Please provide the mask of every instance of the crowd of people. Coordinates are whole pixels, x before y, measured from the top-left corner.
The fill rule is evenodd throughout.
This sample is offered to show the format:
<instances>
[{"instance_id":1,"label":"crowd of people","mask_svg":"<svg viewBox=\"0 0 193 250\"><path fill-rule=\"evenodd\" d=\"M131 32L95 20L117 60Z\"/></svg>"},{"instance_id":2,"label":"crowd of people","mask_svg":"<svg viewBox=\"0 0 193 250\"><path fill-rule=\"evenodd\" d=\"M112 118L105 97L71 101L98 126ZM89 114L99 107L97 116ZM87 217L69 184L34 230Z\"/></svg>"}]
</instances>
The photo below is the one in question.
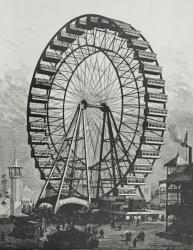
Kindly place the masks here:
<instances>
[{"instance_id":1,"label":"crowd of people","mask_svg":"<svg viewBox=\"0 0 193 250\"><path fill-rule=\"evenodd\" d=\"M70 231L74 229L76 230L80 230L97 238L98 239L104 239L105 235L104 230L104 228L102 228L100 223L96 225L96 221L89 223L91 215L89 214L87 210L83 209L81 211L77 211L72 214L72 215L65 218L65 217L61 216L57 216L53 215L48 209L45 214L45 209L42 217L42 214L40 215L41 219L41 225L40 236L43 236L42 237L47 234L46 230L47 226L54 225L55 225L56 231ZM134 223L135 223L137 227L138 225L143 221L138 218L132 218L129 220L125 220L125 215L124 218L122 215L112 216L109 221L110 223L111 228L117 231L118 230L120 231L128 229L130 225ZM124 236L126 244L132 244L134 249L135 248L137 247L138 242L144 242L145 238L145 234L144 231L142 231L138 232L138 234L127 231L126 231Z\"/></svg>"},{"instance_id":2,"label":"crowd of people","mask_svg":"<svg viewBox=\"0 0 193 250\"><path fill-rule=\"evenodd\" d=\"M127 245L131 242L133 243L133 248L136 248L137 246L137 242L144 242L145 240L145 232L143 231L141 231L136 235L137 234L133 235L134 234L130 231L126 231L124 237L125 237L125 241ZM115 230L123 230L129 226L131 222L132 221L121 221L121 218L117 217L115 217L111 219L110 224L111 228ZM140 224L140 220L137 218L136 220L132 220L133 223L136 223L136 227L137 226Z\"/></svg>"},{"instance_id":3,"label":"crowd of people","mask_svg":"<svg viewBox=\"0 0 193 250\"><path fill-rule=\"evenodd\" d=\"M133 235L132 232L127 231L125 234L125 240L127 245L130 241L131 242L133 243L133 248L136 248L137 246L137 242L144 242L145 240L145 233L144 231L140 231L137 235L137 236L132 239Z\"/></svg>"}]
</instances>

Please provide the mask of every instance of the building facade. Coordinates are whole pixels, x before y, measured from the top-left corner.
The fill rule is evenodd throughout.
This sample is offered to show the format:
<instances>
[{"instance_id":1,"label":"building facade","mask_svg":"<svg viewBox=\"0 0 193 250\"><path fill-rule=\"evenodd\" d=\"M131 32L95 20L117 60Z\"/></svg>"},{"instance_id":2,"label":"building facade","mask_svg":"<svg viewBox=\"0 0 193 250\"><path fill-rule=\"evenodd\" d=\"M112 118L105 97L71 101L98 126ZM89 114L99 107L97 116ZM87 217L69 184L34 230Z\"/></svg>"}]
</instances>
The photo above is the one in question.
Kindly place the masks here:
<instances>
[{"instance_id":1,"label":"building facade","mask_svg":"<svg viewBox=\"0 0 193 250\"><path fill-rule=\"evenodd\" d=\"M159 199L160 207L162 208L166 208L166 183L160 183L159 190Z\"/></svg>"},{"instance_id":2,"label":"building facade","mask_svg":"<svg viewBox=\"0 0 193 250\"><path fill-rule=\"evenodd\" d=\"M165 165L167 168L167 179L160 182L161 185L166 184L166 230L174 233L183 234L193 235L193 162L185 163L179 158L179 154L177 156L166 164ZM191 149L190 152L191 154Z\"/></svg>"}]
</instances>

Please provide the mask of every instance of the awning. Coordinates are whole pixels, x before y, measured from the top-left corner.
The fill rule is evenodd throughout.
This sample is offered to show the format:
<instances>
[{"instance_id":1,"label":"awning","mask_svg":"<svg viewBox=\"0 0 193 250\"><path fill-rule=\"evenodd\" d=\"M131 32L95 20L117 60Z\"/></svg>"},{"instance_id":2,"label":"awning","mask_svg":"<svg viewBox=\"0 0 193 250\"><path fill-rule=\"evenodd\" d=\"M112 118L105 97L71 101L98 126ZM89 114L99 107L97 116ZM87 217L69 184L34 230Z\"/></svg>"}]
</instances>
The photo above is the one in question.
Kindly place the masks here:
<instances>
[{"instance_id":1,"label":"awning","mask_svg":"<svg viewBox=\"0 0 193 250\"><path fill-rule=\"evenodd\" d=\"M127 211L126 216L131 216L146 215L160 215L165 214L165 210L149 210L145 211L133 212L128 212Z\"/></svg>"}]
</instances>

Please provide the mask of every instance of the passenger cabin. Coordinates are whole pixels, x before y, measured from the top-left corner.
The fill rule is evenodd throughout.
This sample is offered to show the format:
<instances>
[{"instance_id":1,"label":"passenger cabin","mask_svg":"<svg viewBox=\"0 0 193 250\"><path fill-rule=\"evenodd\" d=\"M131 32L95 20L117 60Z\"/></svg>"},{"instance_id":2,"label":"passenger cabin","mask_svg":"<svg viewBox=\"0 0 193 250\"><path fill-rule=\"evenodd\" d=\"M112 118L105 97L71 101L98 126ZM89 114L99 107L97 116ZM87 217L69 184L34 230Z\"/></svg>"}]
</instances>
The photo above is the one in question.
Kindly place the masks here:
<instances>
[{"instance_id":1,"label":"passenger cabin","mask_svg":"<svg viewBox=\"0 0 193 250\"><path fill-rule=\"evenodd\" d=\"M30 100L31 102L40 103L47 103L48 101L48 96L47 95L43 95L32 93L30 95Z\"/></svg>"},{"instance_id":2,"label":"passenger cabin","mask_svg":"<svg viewBox=\"0 0 193 250\"><path fill-rule=\"evenodd\" d=\"M51 169L53 166L53 162L42 161L38 161L38 167L39 167L43 169Z\"/></svg>"},{"instance_id":3,"label":"passenger cabin","mask_svg":"<svg viewBox=\"0 0 193 250\"><path fill-rule=\"evenodd\" d=\"M143 174L152 173L153 171L152 165L150 164L135 164L134 167L134 171L135 173L139 173Z\"/></svg>"},{"instance_id":4,"label":"passenger cabin","mask_svg":"<svg viewBox=\"0 0 193 250\"><path fill-rule=\"evenodd\" d=\"M57 52L52 52L46 51L44 54L42 59L47 62L56 63L58 63L61 59L62 61L62 56L56 53Z\"/></svg>"},{"instance_id":5,"label":"passenger cabin","mask_svg":"<svg viewBox=\"0 0 193 250\"><path fill-rule=\"evenodd\" d=\"M48 79L34 78L32 82L32 86L36 88L45 89L50 89L51 87L51 80Z\"/></svg>"},{"instance_id":6,"label":"passenger cabin","mask_svg":"<svg viewBox=\"0 0 193 250\"><path fill-rule=\"evenodd\" d=\"M147 74L153 75L157 75L162 73L162 67L158 65L153 65L149 64L141 63L139 69L139 73L142 73L143 72Z\"/></svg>"},{"instance_id":7,"label":"passenger cabin","mask_svg":"<svg viewBox=\"0 0 193 250\"><path fill-rule=\"evenodd\" d=\"M147 41L136 39L132 39L132 40L127 42L127 46L128 48L133 47L137 49L144 50L145 50L149 48L149 43Z\"/></svg>"},{"instance_id":8,"label":"passenger cabin","mask_svg":"<svg viewBox=\"0 0 193 250\"><path fill-rule=\"evenodd\" d=\"M138 51L134 53L134 59L138 60L138 57L141 61L150 62L156 61L156 54L154 53L141 50L136 50Z\"/></svg>"},{"instance_id":9,"label":"passenger cabin","mask_svg":"<svg viewBox=\"0 0 193 250\"><path fill-rule=\"evenodd\" d=\"M118 26L122 29L124 30L122 31L126 31L125 32L131 29L132 29L130 24L125 23L117 21Z\"/></svg>"},{"instance_id":10,"label":"passenger cabin","mask_svg":"<svg viewBox=\"0 0 193 250\"><path fill-rule=\"evenodd\" d=\"M30 116L33 117L46 117L47 113L47 110L42 108L30 108Z\"/></svg>"},{"instance_id":11,"label":"passenger cabin","mask_svg":"<svg viewBox=\"0 0 193 250\"><path fill-rule=\"evenodd\" d=\"M82 36L85 32L84 29L83 29L76 27L77 26L73 23L71 23L67 25L66 30L68 33L80 36L81 34Z\"/></svg>"},{"instance_id":12,"label":"passenger cabin","mask_svg":"<svg viewBox=\"0 0 193 250\"><path fill-rule=\"evenodd\" d=\"M99 27L100 29L100 25L99 18L98 16L88 16L87 19L87 23L89 26L94 28L95 27Z\"/></svg>"},{"instance_id":13,"label":"passenger cabin","mask_svg":"<svg viewBox=\"0 0 193 250\"><path fill-rule=\"evenodd\" d=\"M48 169L52 169L53 165L51 162L43 161L39 161L39 158L38 161L35 162L35 168Z\"/></svg>"},{"instance_id":14,"label":"passenger cabin","mask_svg":"<svg viewBox=\"0 0 193 250\"><path fill-rule=\"evenodd\" d=\"M152 88L164 88L165 86L165 80L161 79L151 78L145 78L144 81L144 86Z\"/></svg>"},{"instance_id":15,"label":"passenger cabin","mask_svg":"<svg viewBox=\"0 0 193 250\"><path fill-rule=\"evenodd\" d=\"M34 157L34 156L38 158L46 158L50 157L50 151L48 150L34 150L36 151L32 151L32 157Z\"/></svg>"},{"instance_id":16,"label":"passenger cabin","mask_svg":"<svg viewBox=\"0 0 193 250\"><path fill-rule=\"evenodd\" d=\"M113 22L111 22L109 28L111 31L119 32L120 30L120 28Z\"/></svg>"},{"instance_id":17,"label":"passenger cabin","mask_svg":"<svg viewBox=\"0 0 193 250\"><path fill-rule=\"evenodd\" d=\"M166 109L152 108L149 107L149 108L144 109L144 113L149 116L162 117L167 117L167 111Z\"/></svg>"},{"instance_id":18,"label":"passenger cabin","mask_svg":"<svg viewBox=\"0 0 193 250\"><path fill-rule=\"evenodd\" d=\"M44 145L48 144L48 137L39 136L35 135L32 135L31 138L31 143L35 145Z\"/></svg>"},{"instance_id":19,"label":"passenger cabin","mask_svg":"<svg viewBox=\"0 0 193 250\"><path fill-rule=\"evenodd\" d=\"M47 128L47 124L45 123L36 122L32 122L31 124L30 122L30 131L35 132L45 132Z\"/></svg>"},{"instance_id":20,"label":"passenger cabin","mask_svg":"<svg viewBox=\"0 0 193 250\"><path fill-rule=\"evenodd\" d=\"M145 150L139 150L138 157L142 158L153 159L159 159L160 158L159 153L159 151Z\"/></svg>"},{"instance_id":21,"label":"passenger cabin","mask_svg":"<svg viewBox=\"0 0 193 250\"><path fill-rule=\"evenodd\" d=\"M166 130L166 124L161 122L146 121L148 122L144 122L143 125L146 130L163 131Z\"/></svg>"},{"instance_id":22,"label":"passenger cabin","mask_svg":"<svg viewBox=\"0 0 193 250\"><path fill-rule=\"evenodd\" d=\"M110 22L108 19L104 18L101 18L99 19L100 27L105 28L107 28L109 26Z\"/></svg>"},{"instance_id":23,"label":"passenger cabin","mask_svg":"<svg viewBox=\"0 0 193 250\"><path fill-rule=\"evenodd\" d=\"M119 37L127 39L130 38L139 38L140 36L140 31L139 31L132 29L124 29L124 31L120 31L118 35Z\"/></svg>"},{"instance_id":24,"label":"passenger cabin","mask_svg":"<svg viewBox=\"0 0 193 250\"><path fill-rule=\"evenodd\" d=\"M57 40L54 39L50 45L50 48L53 49L58 50L63 52L67 50L69 46L69 43Z\"/></svg>"},{"instance_id":25,"label":"passenger cabin","mask_svg":"<svg viewBox=\"0 0 193 250\"><path fill-rule=\"evenodd\" d=\"M124 188L118 188L118 195L123 196L135 196L136 194L136 189L134 188L128 188L122 187Z\"/></svg>"},{"instance_id":26,"label":"passenger cabin","mask_svg":"<svg viewBox=\"0 0 193 250\"><path fill-rule=\"evenodd\" d=\"M143 136L141 140L143 144L145 144L149 145L147 144L152 145L162 145L164 144L164 140L163 137L148 136Z\"/></svg>"},{"instance_id":27,"label":"passenger cabin","mask_svg":"<svg viewBox=\"0 0 193 250\"><path fill-rule=\"evenodd\" d=\"M64 31L61 31L59 35L58 36L58 40L60 40L68 43L72 43L77 39L77 35L71 34Z\"/></svg>"},{"instance_id":28,"label":"passenger cabin","mask_svg":"<svg viewBox=\"0 0 193 250\"><path fill-rule=\"evenodd\" d=\"M119 33L125 32L123 33L134 35L136 39L138 36L136 35L137 33L131 32L129 31L134 29L132 29L130 24L126 24L119 21L114 22L118 25L119 29ZM124 37L125 38L129 37L128 36L128 35Z\"/></svg>"},{"instance_id":29,"label":"passenger cabin","mask_svg":"<svg viewBox=\"0 0 193 250\"><path fill-rule=\"evenodd\" d=\"M43 64L42 63L40 64L39 65L37 69L37 73L49 75L54 75L56 72L56 68L55 67L51 65Z\"/></svg>"},{"instance_id":30,"label":"passenger cabin","mask_svg":"<svg viewBox=\"0 0 193 250\"><path fill-rule=\"evenodd\" d=\"M126 181L127 185L145 185L145 178L144 177L140 177L130 176L131 177L126 177L127 183Z\"/></svg>"},{"instance_id":31,"label":"passenger cabin","mask_svg":"<svg viewBox=\"0 0 193 250\"><path fill-rule=\"evenodd\" d=\"M114 23L120 27L122 29L130 29L131 27L131 25L127 23L123 22L119 20L113 19L111 19L113 22Z\"/></svg>"},{"instance_id":32,"label":"passenger cabin","mask_svg":"<svg viewBox=\"0 0 193 250\"><path fill-rule=\"evenodd\" d=\"M160 93L159 94L155 93L147 93L147 96L146 94L145 98L148 102L161 103L166 103L168 98L167 99L167 95Z\"/></svg>"},{"instance_id":33,"label":"passenger cabin","mask_svg":"<svg viewBox=\"0 0 193 250\"><path fill-rule=\"evenodd\" d=\"M83 18L81 18L77 19L75 25L79 28L90 30L94 28L93 27L88 25L87 20L87 18L85 17Z\"/></svg>"}]
</instances>

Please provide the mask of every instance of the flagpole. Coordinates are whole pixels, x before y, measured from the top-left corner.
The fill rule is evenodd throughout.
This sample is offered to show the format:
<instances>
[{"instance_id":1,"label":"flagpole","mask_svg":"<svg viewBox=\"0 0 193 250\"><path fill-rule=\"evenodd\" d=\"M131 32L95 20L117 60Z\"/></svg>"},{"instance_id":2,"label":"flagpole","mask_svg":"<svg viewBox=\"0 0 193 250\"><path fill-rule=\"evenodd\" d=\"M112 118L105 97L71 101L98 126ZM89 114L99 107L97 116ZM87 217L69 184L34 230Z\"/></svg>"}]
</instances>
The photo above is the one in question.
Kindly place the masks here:
<instances>
[{"instance_id":1,"label":"flagpole","mask_svg":"<svg viewBox=\"0 0 193 250\"><path fill-rule=\"evenodd\" d=\"M188 154L189 150L188 141L188 130L187 130L185 135L184 140L185 141L181 142L181 146L186 148L185 152L186 156L186 163L188 160L189 155Z\"/></svg>"},{"instance_id":2,"label":"flagpole","mask_svg":"<svg viewBox=\"0 0 193 250\"><path fill-rule=\"evenodd\" d=\"M188 159L187 153L188 155L188 148L186 147L185 151L186 149L186 163Z\"/></svg>"}]
</instances>

